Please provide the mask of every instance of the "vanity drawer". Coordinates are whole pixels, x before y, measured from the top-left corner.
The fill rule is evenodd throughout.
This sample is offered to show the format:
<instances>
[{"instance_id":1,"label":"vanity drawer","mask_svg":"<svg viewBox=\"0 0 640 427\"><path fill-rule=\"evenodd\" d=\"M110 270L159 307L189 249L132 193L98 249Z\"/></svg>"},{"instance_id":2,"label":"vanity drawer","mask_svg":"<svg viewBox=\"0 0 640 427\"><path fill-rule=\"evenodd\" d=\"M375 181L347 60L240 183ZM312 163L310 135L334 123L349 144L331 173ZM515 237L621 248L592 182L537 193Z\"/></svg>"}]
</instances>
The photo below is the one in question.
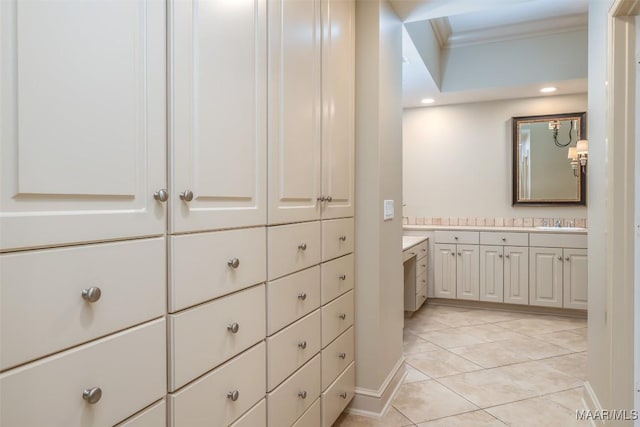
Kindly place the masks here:
<instances>
[{"instance_id":1,"label":"vanity drawer","mask_svg":"<svg viewBox=\"0 0 640 427\"><path fill-rule=\"evenodd\" d=\"M355 383L355 369L353 361L350 365L326 391L322 395L322 427L331 427L340 414L352 399L354 395Z\"/></svg>"},{"instance_id":2,"label":"vanity drawer","mask_svg":"<svg viewBox=\"0 0 640 427\"><path fill-rule=\"evenodd\" d=\"M535 247L545 247L568 248L587 248L587 234L577 234L579 233L571 234L549 233L530 233L530 246Z\"/></svg>"},{"instance_id":3,"label":"vanity drawer","mask_svg":"<svg viewBox=\"0 0 640 427\"><path fill-rule=\"evenodd\" d=\"M321 301L323 305L334 299L340 295L353 288L354 284L354 258L353 253L322 264L321 269L321 284L322 282L321 293L322 297Z\"/></svg>"},{"instance_id":4,"label":"vanity drawer","mask_svg":"<svg viewBox=\"0 0 640 427\"><path fill-rule=\"evenodd\" d=\"M419 283L423 286L417 289L416 296L416 309L420 307L427 299L427 288L428 290L426 283L422 284L422 282Z\"/></svg>"},{"instance_id":5,"label":"vanity drawer","mask_svg":"<svg viewBox=\"0 0 640 427\"><path fill-rule=\"evenodd\" d=\"M434 239L435 243L462 244L479 244L479 232L475 231L437 230L434 233Z\"/></svg>"},{"instance_id":6,"label":"vanity drawer","mask_svg":"<svg viewBox=\"0 0 640 427\"><path fill-rule=\"evenodd\" d=\"M320 351L320 343L321 320L320 309L316 311L267 339L267 390L271 391L290 375Z\"/></svg>"},{"instance_id":7,"label":"vanity drawer","mask_svg":"<svg viewBox=\"0 0 640 427\"><path fill-rule=\"evenodd\" d=\"M268 394L267 400L268 406L268 425L271 427L291 426L314 402L320 394L321 379L320 374L321 365L320 360L320 355L318 354L305 365L272 392Z\"/></svg>"},{"instance_id":8,"label":"vanity drawer","mask_svg":"<svg viewBox=\"0 0 640 427\"><path fill-rule=\"evenodd\" d=\"M165 311L166 256L164 237L132 241L23 252L0 255L0 371L91 340L162 315ZM92 303L82 298L83 289L99 288L101 294L98 300Z\"/></svg>"},{"instance_id":9,"label":"vanity drawer","mask_svg":"<svg viewBox=\"0 0 640 427\"><path fill-rule=\"evenodd\" d=\"M353 218L343 218L345 219L326 220L322 221L322 261L326 261L353 252L354 248L354 223Z\"/></svg>"},{"instance_id":10,"label":"vanity drawer","mask_svg":"<svg viewBox=\"0 0 640 427\"><path fill-rule=\"evenodd\" d=\"M265 344L262 342L192 383L176 393L168 395L169 427L209 427L213 425L228 425L239 417L264 397L266 384L265 355ZM237 400L232 400L232 392L237 392Z\"/></svg>"},{"instance_id":11,"label":"vanity drawer","mask_svg":"<svg viewBox=\"0 0 640 427\"><path fill-rule=\"evenodd\" d=\"M230 427L266 427L266 416L267 418L266 410L267 406L266 402L266 398L263 399L239 419L237 421L230 425Z\"/></svg>"},{"instance_id":12,"label":"vanity drawer","mask_svg":"<svg viewBox=\"0 0 640 427\"><path fill-rule=\"evenodd\" d=\"M0 426L112 426L162 398L166 392L166 325L164 319L158 319L147 323L24 366L0 374L0 388L2 395L0 402ZM94 405L83 399L83 391L99 387L102 392L101 398Z\"/></svg>"},{"instance_id":13,"label":"vanity drawer","mask_svg":"<svg viewBox=\"0 0 640 427\"><path fill-rule=\"evenodd\" d=\"M354 300L353 291L350 291L328 304L322 307L322 347L324 348L349 327L353 324Z\"/></svg>"},{"instance_id":14,"label":"vanity drawer","mask_svg":"<svg viewBox=\"0 0 640 427\"><path fill-rule=\"evenodd\" d=\"M319 221L268 227L268 276L269 280L275 279L282 276L320 263L321 247L321 227Z\"/></svg>"},{"instance_id":15,"label":"vanity drawer","mask_svg":"<svg viewBox=\"0 0 640 427\"><path fill-rule=\"evenodd\" d=\"M322 389L325 390L337 377L354 359L354 327L350 328L323 350L322 351Z\"/></svg>"},{"instance_id":16,"label":"vanity drawer","mask_svg":"<svg viewBox=\"0 0 640 427\"><path fill-rule=\"evenodd\" d=\"M423 258L416 261L416 277L423 275L426 275L428 266L428 260L427 258ZM416 286L420 286L418 282Z\"/></svg>"},{"instance_id":17,"label":"vanity drawer","mask_svg":"<svg viewBox=\"0 0 640 427\"><path fill-rule=\"evenodd\" d=\"M150 407L133 416L129 419L115 426L116 427L166 427L166 402L164 398L162 400Z\"/></svg>"},{"instance_id":18,"label":"vanity drawer","mask_svg":"<svg viewBox=\"0 0 640 427\"><path fill-rule=\"evenodd\" d=\"M314 310L320 307L320 265L304 270L267 283L267 335L271 335Z\"/></svg>"},{"instance_id":19,"label":"vanity drawer","mask_svg":"<svg viewBox=\"0 0 640 427\"><path fill-rule=\"evenodd\" d=\"M415 255L417 260L426 257L428 249L428 242L426 239L425 241L406 249L404 252L407 256L403 261ZM404 259L404 253L403 256Z\"/></svg>"},{"instance_id":20,"label":"vanity drawer","mask_svg":"<svg viewBox=\"0 0 640 427\"><path fill-rule=\"evenodd\" d=\"M316 400L298 420L292 427L319 427L321 422L321 399L318 397Z\"/></svg>"},{"instance_id":21,"label":"vanity drawer","mask_svg":"<svg viewBox=\"0 0 640 427\"><path fill-rule=\"evenodd\" d=\"M529 242L529 233L507 232L480 232L480 244L485 245L498 245L521 246L528 246Z\"/></svg>"},{"instance_id":22,"label":"vanity drawer","mask_svg":"<svg viewBox=\"0 0 640 427\"><path fill-rule=\"evenodd\" d=\"M173 391L261 340L265 338L265 285L258 286L213 301L168 317L169 349L169 390ZM233 332L235 323L238 327L237 332Z\"/></svg>"},{"instance_id":23,"label":"vanity drawer","mask_svg":"<svg viewBox=\"0 0 640 427\"><path fill-rule=\"evenodd\" d=\"M170 237L170 261L169 311L174 312L242 289L266 280L266 233L264 227L255 228L193 234ZM239 263L234 267L234 259Z\"/></svg>"}]
</instances>

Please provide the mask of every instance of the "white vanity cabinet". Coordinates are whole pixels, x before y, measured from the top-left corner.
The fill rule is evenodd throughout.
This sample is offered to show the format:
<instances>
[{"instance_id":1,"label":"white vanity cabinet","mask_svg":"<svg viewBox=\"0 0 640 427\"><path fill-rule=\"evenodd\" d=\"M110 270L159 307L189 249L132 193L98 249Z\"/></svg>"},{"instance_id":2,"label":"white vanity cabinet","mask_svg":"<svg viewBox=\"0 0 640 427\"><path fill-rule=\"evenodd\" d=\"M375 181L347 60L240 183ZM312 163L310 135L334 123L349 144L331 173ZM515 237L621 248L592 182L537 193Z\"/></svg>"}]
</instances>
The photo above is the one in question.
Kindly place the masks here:
<instances>
[{"instance_id":1,"label":"white vanity cabinet","mask_svg":"<svg viewBox=\"0 0 640 427\"><path fill-rule=\"evenodd\" d=\"M428 291L428 265L429 261L428 252L428 239L421 238L403 237L403 244L404 290L404 311L413 312L419 309L427 299Z\"/></svg>"},{"instance_id":2,"label":"white vanity cabinet","mask_svg":"<svg viewBox=\"0 0 640 427\"><path fill-rule=\"evenodd\" d=\"M528 290L528 233L480 232L480 273L479 284L481 301L500 302L519 304L528 304L529 299ZM506 246L506 244L517 245L522 246Z\"/></svg>"},{"instance_id":3,"label":"white vanity cabinet","mask_svg":"<svg viewBox=\"0 0 640 427\"><path fill-rule=\"evenodd\" d=\"M472 231L436 231L434 235L435 243L435 264L434 268L435 286L434 293L436 297L479 300L479 265L480 261L479 242L479 233Z\"/></svg>"}]
</instances>

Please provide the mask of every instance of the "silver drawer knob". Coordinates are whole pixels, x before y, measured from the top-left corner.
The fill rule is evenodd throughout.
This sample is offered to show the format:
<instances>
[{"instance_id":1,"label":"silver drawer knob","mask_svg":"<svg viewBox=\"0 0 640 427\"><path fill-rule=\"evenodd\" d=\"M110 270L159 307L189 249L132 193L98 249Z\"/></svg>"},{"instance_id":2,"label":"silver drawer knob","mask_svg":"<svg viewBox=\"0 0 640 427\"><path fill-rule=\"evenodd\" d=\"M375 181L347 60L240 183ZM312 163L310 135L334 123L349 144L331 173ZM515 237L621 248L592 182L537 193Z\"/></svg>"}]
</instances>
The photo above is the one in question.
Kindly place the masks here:
<instances>
[{"instance_id":1,"label":"silver drawer knob","mask_svg":"<svg viewBox=\"0 0 640 427\"><path fill-rule=\"evenodd\" d=\"M345 242L347 238L345 235L341 235L339 238L340 241Z\"/></svg>"},{"instance_id":2,"label":"silver drawer knob","mask_svg":"<svg viewBox=\"0 0 640 427\"><path fill-rule=\"evenodd\" d=\"M342 352L340 353L339 353L338 357L342 359L345 359L346 357L346 353Z\"/></svg>"},{"instance_id":3,"label":"silver drawer knob","mask_svg":"<svg viewBox=\"0 0 640 427\"><path fill-rule=\"evenodd\" d=\"M303 251L307 249L307 245L306 243L302 243L298 245L298 249Z\"/></svg>"},{"instance_id":4,"label":"silver drawer knob","mask_svg":"<svg viewBox=\"0 0 640 427\"><path fill-rule=\"evenodd\" d=\"M229 266L235 269L238 268L238 267L240 263L238 258L232 258L234 259L229 259L227 263L228 265Z\"/></svg>"},{"instance_id":5,"label":"silver drawer knob","mask_svg":"<svg viewBox=\"0 0 640 427\"><path fill-rule=\"evenodd\" d=\"M507 254L506 253L505 258L510 258L510 256L511 255Z\"/></svg>"},{"instance_id":6,"label":"silver drawer knob","mask_svg":"<svg viewBox=\"0 0 640 427\"><path fill-rule=\"evenodd\" d=\"M502 254L498 254L498 257L501 258L504 256Z\"/></svg>"},{"instance_id":7,"label":"silver drawer knob","mask_svg":"<svg viewBox=\"0 0 640 427\"><path fill-rule=\"evenodd\" d=\"M102 392L101 388L97 387L91 387L93 388L85 389L83 392L83 396L82 394L83 399L89 403L89 404L93 404L98 403L102 396Z\"/></svg>"},{"instance_id":8,"label":"silver drawer knob","mask_svg":"<svg viewBox=\"0 0 640 427\"><path fill-rule=\"evenodd\" d=\"M301 349L306 349L307 345L307 342L303 340L304 341L302 341L298 343L298 347Z\"/></svg>"},{"instance_id":9,"label":"silver drawer knob","mask_svg":"<svg viewBox=\"0 0 640 427\"><path fill-rule=\"evenodd\" d=\"M462 254L462 252L458 252L458 256L461 256Z\"/></svg>"},{"instance_id":10,"label":"silver drawer knob","mask_svg":"<svg viewBox=\"0 0 640 427\"><path fill-rule=\"evenodd\" d=\"M98 301L101 297L101 289L98 287L91 287L83 290L81 295L84 300L90 303L93 303Z\"/></svg>"},{"instance_id":11,"label":"silver drawer knob","mask_svg":"<svg viewBox=\"0 0 640 427\"><path fill-rule=\"evenodd\" d=\"M451 256L455 256L455 252L451 252Z\"/></svg>"},{"instance_id":12,"label":"silver drawer knob","mask_svg":"<svg viewBox=\"0 0 640 427\"><path fill-rule=\"evenodd\" d=\"M339 396L343 399L346 399L348 395L346 392L341 392Z\"/></svg>"},{"instance_id":13,"label":"silver drawer knob","mask_svg":"<svg viewBox=\"0 0 640 427\"><path fill-rule=\"evenodd\" d=\"M154 193L154 199L160 202L166 202L168 199L168 191L165 189L161 189Z\"/></svg>"},{"instance_id":14,"label":"silver drawer knob","mask_svg":"<svg viewBox=\"0 0 640 427\"><path fill-rule=\"evenodd\" d=\"M339 276L339 279L343 281L346 280L346 276L347 275L343 274Z\"/></svg>"},{"instance_id":15,"label":"silver drawer knob","mask_svg":"<svg viewBox=\"0 0 640 427\"><path fill-rule=\"evenodd\" d=\"M194 196L193 192L190 190L186 190L180 193L180 199L186 202L189 202L193 200Z\"/></svg>"},{"instance_id":16,"label":"silver drawer knob","mask_svg":"<svg viewBox=\"0 0 640 427\"><path fill-rule=\"evenodd\" d=\"M342 313L338 315L339 318L343 320L347 319L346 318L346 314L344 313Z\"/></svg>"},{"instance_id":17,"label":"silver drawer knob","mask_svg":"<svg viewBox=\"0 0 640 427\"><path fill-rule=\"evenodd\" d=\"M332 200L332 196L327 196L326 199L327 202L331 202Z\"/></svg>"},{"instance_id":18,"label":"silver drawer knob","mask_svg":"<svg viewBox=\"0 0 640 427\"><path fill-rule=\"evenodd\" d=\"M558 260L562 261L563 260L562 256L558 256Z\"/></svg>"},{"instance_id":19,"label":"silver drawer knob","mask_svg":"<svg viewBox=\"0 0 640 427\"><path fill-rule=\"evenodd\" d=\"M455 236L454 238L455 240L459 240L459 237Z\"/></svg>"},{"instance_id":20,"label":"silver drawer knob","mask_svg":"<svg viewBox=\"0 0 640 427\"><path fill-rule=\"evenodd\" d=\"M234 402L238 400L239 396L239 392L238 390L234 390L229 392L228 391L227 398Z\"/></svg>"},{"instance_id":21,"label":"silver drawer knob","mask_svg":"<svg viewBox=\"0 0 640 427\"><path fill-rule=\"evenodd\" d=\"M297 298L303 301L306 300L307 296L308 295L304 292L300 293L299 293L297 297L299 297Z\"/></svg>"},{"instance_id":22,"label":"silver drawer knob","mask_svg":"<svg viewBox=\"0 0 640 427\"><path fill-rule=\"evenodd\" d=\"M568 255L565 259L566 261L570 261L570 257Z\"/></svg>"},{"instance_id":23,"label":"silver drawer knob","mask_svg":"<svg viewBox=\"0 0 640 427\"><path fill-rule=\"evenodd\" d=\"M298 393L298 397L302 399L306 399L307 395L307 392L303 390Z\"/></svg>"},{"instance_id":24,"label":"silver drawer knob","mask_svg":"<svg viewBox=\"0 0 640 427\"><path fill-rule=\"evenodd\" d=\"M228 325L227 328L230 332L234 334L238 332L239 330L239 324L236 322L233 323Z\"/></svg>"},{"instance_id":25,"label":"silver drawer knob","mask_svg":"<svg viewBox=\"0 0 640 427\"><path fill-rule=\"evenodd\" d=\"M507 239L503 237L501 240L504 242L506 242Z\"/></svg>"}]
</instances>

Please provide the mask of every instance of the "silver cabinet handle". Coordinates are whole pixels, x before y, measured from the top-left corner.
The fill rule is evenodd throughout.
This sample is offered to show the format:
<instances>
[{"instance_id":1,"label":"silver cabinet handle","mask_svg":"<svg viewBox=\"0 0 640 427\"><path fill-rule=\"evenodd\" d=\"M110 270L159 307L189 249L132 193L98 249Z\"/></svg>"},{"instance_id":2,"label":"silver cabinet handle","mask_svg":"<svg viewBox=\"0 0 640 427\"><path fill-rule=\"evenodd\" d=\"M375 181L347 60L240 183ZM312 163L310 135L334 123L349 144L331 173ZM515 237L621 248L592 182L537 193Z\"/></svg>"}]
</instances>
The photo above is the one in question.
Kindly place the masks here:
<instances>
[{"instance_id":1,"label":"silver cabinet handle","mask_svg":"<svg viewBox=\"0 0 640 427\"><path fill-rule=\"evenodd\" d=\"M455 256L455 252L451 252L451 256Z\"/></svg>"},{"instance_id":2,"label":"silver cabinet handle","mask_svg":"<svg viewBox=\"0 0 640 427\"><path fill-rule=\"evenodd\" d=\"M455 236L454 237L455 240L459 240L459 237Z\"/></svg>"},{"instance_id":3,"label":"silver cabinet handle","mask_svg":"<svg viewBox=\"0 0 640 427\"><path fill-rule=\"evenodd\" d=\"M327 199L323 196L319 196L318 198L317 196L317 201L322 202L323 202Z\"/></svg>"},{"instance_id":4,"label":"silver cabinet handle","mask_svg":"<svg viewBox=\"0 0 640 427\"><path fill-rule=\"evenodd\" d=\"M344 352L340 352L342 353L339 353L338 357L342 359L345 359L346 357L346 353Z\"/></svg>"},{"instance_id":5,"label":"silver cabinet handle","mask_svg":"<svg viewBox=\"0 0 640 427\"><path fill-rule=\"evenodd\" d=\"M307 344L306 340L304 340L298 343L298 347L301 349L306 349L307 345Z\"/></svg>"},{"instance_id":6,"label":"silver cabinet handle","mask_svg":"<svg viewBox=\"0 0 640 427\"><path fill-rule=\"evenodd\" d=\"M238 258L233 258L228 260L227 265L235 269L238 268L238 267L240 263Z\"/></svg>"},{"instance_id":7,"label":"silver cabinet handle","mask_svg":"<svg viewBox=\"0 0 640 427\"><path fill-rule=\"evenodd\" d=\"M414 252L409 252L409 254L413 256L417 254Z\"/></svg>"},{"instance_id":8,"label":"silver cabinet handle","mask_svg":"<svg viewBox=\"0 0 640 427\"><path fill-rule=\"evenodd\" d=\"M565 259L566 261L570 261L570 257L568 255Z\"/></svg>"},{"instance_id":9,"label":"silver cabinet handle","mask_svg":"<svg viewBox=\"0 0 640 427\"><path fill-rule=\"evenodd\" d=\"M307 296L308 295L304 292L302 292L297 295L297 298L303 301L306 300Z\"/></svg>"},{"instance_id":10,"label":"silver cabinet handle","mask_svg":"<svg viewBox=\"0 0 640 427\"><path fill-rule=\"evenodd\" d=\"M458 252L458 256L461 256L462 254L462 252Z\"/></svg>"},{"instance_id":11,"label":"silver cabinet handle","mask_svg":"<svg viewBox=\"0 0 640 427\"><path fill-rule=\"evenodd\" d=\"M498 257L501 258L504 256L502 254L498 254Z\"/></svg>"},{"instance_id":12,"label":"silver cabinet handle","mask_svg":"<svg viewBox=\"0 0 640 427\"><path fill-rule=\"evenodd\" d=\"M100 387L91 387L93 388L85 389L83 392L83 396L82 394L83 399L89 403L89 404L93 404L98 403L102 396L102 391Z\"/></svg>"},{"instance_id":13,"label":"silver cabinet handle","mask_svg":"<svg viewBox=\"0 0 640 427\"><path fill-rule=\"evenodd\" d=\"M346 276L347 275L343 274L339 276L339 279L343 281L346 280Z\"/></svg>"},{"instance_id":14,"label":"silver cabinet handle","mask_svg":"<svg viewBox=\"0 0 640 427\"><path fill-rule=\"evenodd\" d=\"M239 330L239 324L236 322L235 322L228 325L227 328L231 333L236 334Z\"/></svg>"},{"instance_id":15,"label":"silver cabinet handle","mask_svg":"<svg viewBox=\"0 0 640 427\"><path fill-rule=\"evenodd\" d=\"M505 254L505 258L510 258L510 255L509 254Z\"/></svg>"},{"instance_id":16,"label":"silver cabinet handle","mask_svg":"<svg viewBox=\"0 0 640 427\"><path fill-rule=\"evenodd\" d=\"M341 235L340 237L339 235L339 240L343 242L345 242L347 238L346 235Z\"/></svg>"},{"instance_id":17,"label":"silver cabinet handle","mask_svg":"<svg viewBox=\"0 0 640 427\"><path fill-rule=\"evenodd\" d=\"M331 202L332 200L332 196L327 196L326 199L327 202Z\"/></svg>"},{"instance_id":18,"label":"silver cabinet handle","mask_svg":"<svg viewBox=\"0 0 640 427\"><path fill-rule=\"evenodd\" d=\"M507 239L504 237L501 239L503 242L506 242Z\"/></svg>"},{"instance_id":19,"label":"silver cabinet handle","mask_svg":"<svg viewBox=\"0 0 640 427\"><path fill-rule=\"evenodd\" d=\"M227 398L234 402L238 400L239 396L239 392L238 390L234 390L229 392L228 391Z\"/></svg>"},{"instance_id":20,"label":"silver cabinet handle","mask_svg":"<svg viewBox=\"0 0 640 427\"><path fill-rule=\"evenodd\" d=\"M424 267L422 268L426 267L426 264L421 264L421 267Z\"/></svg>"},{"instance_id":21,"label":"silver cabinet handle","mask_svg":"<svg viewBox=\"0 0 640 427\"><path fill-rule=\"evenodd\" d=\"M81 295L84 300L90 303L93 303L98 301L101 297L101 289L98 287L91 287L83 290Z\"/></svg>"},{"instance_id":22,"label":"silver cabinet handle","mask_svg":"<svg viewBox=\"0 0 640 427\"><path fill-rule=\"evenodd\" d=\"M422 279L422 283L426 283L426 279Z\"/></svg>"},{"instance_id":23,"label":"silver cabinet handle","mask_svg":"<svg viewBox=\"0 0 640 427\"><path fill-rule=\"evenodd\" d=\"M339 318L343 320L347 319L346 318L346 313L342 313L338 315Z\"/></svg>"},{"instance_id":24,"label":"silver cabinet handle","mask_svg":"<svg viewBox=\"0 0 640 427\"><path fill-rule=\"evenodd\" d=\"M302 399L306 399L307 395L307 392L303 390L298 393L298 397Z\"/></svg>"},{"instance_id":25,"label":"silver cabinet handle","mask_svg":"<svg viewBox=\"0 0 640 427\"><path fill-rule=\"evenodd\" d=\"M563 260L562 256L558 256L558 260L562 261Z\"/></svg>"},{"instance_id":26,"label":"silver cabinet handle","mask_svg":"<svg viewBox=\"0 0 640 427\"><path fill-rule=\"evenodd\" d=\"M160 202L166 202L168 199L168 191L165 189L161 189L154 193L154 199Z\"/></svg>"},{"instance_id":27,"label":"silver cabinet handle","mask_svg":"<svg viewBox=\"0 0 640 427\"><path fill-rule=\"evenodd\" d=\"M186 202L189 202L193 200L194 196L193 192L190 190L186 190L180 193L180 199Z\"/></svg>"},{"instance_id":28,"label":"silver cabinet handle","mask_svg":"<svg viewBox=\"0 0 640 427\"><path fill-rule=\"evenodd\" d=\"M339 396L343 399L346 399L348 395L347 394L346 392L341 392Z\"/></svg>"},{"instance_id":29,"label":"silver cabinet handle","mask_svg":"<svg viewBox=\"0 0 640 427\"><path fill-rule=\"evenodd\" d=\"M307 249L307 245L306 243L302 243L298 245L298 249L304 251Z\"/></svg>"}]
</instances>

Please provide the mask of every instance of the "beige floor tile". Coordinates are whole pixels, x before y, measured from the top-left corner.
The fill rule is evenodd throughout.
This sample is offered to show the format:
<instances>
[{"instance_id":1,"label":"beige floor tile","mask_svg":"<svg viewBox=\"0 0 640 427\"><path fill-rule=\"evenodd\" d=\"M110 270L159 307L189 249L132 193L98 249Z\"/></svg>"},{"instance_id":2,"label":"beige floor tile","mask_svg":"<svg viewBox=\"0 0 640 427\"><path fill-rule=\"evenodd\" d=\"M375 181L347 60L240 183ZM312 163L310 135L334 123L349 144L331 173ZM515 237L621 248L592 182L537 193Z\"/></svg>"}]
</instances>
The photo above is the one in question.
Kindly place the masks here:
<instances>
[{"instance_id":1,"label":"beige floor tile","mask_svg":"<svg viewBox=\"0 0 640 427\"><path fill-rule=\"evenodd\" d=\"M576 329L580 329L586 326L586 321L582 319L567 318L546 316L539 316L530 318L520 319L496 323L496 325L503 327L524 335L533 336L561 331Z\"/></svg>"},{"instance_id":2,"label":"beige floor tile","mask_svg":"<svg viewBox=\"0 0 640 427\"><path fill-rule=\"evenodd\" d=\"M481 410L479 411L475 411L453 416L418 424L417 427L504 427L505 424L487 412Z\"/></svg>"},{"instance_id":3,"label":"beige floor tile","mask_svg":"<svg viewBox=\"0 0 640 427\"><path fill-rule=\"evenodd\" d=\"M409 383L428 380L430 377L406 363L405 368L406 368L407 374L404 380L404 384Z\"/></svg>"},{"instance_id":4,"label":"beige floor tile","mask_svg":"<svg viewBox=\"0 0 640 427\"><path fill-rule=\"evenodd\" d=\"M561 331L538 335L536 337L537 339L563 347L575 352L587 351L587 337L579 332L576 333L575 330L569 330L567 331Z\"/></svg>"},{"instance_id":5,"label":"beige floor tile","mask_svg":"<svg viewBox=\"0 0 640 427\"><path fill-rule=\"evenodd\" d=\"M512 402L581 386L583 382L579 379L558 370L540 361L533 361L446 377L437 380L447 387L482 408Z\"/></svg>"},{"instance_id":6,"label":"beige floor tile","mask_svg":"<svg viewBox=\"0 0 640 427\"><path fill-rule=\"evenodd\" d=\"M381 418L366 417L347 413L343 413L336 421L333 425L333 427L396 427L413 426L414 424L395 409L396 408L390 407L386 414Z\"/></svg>"},{"instance_id":7,"label":"beige floor tile","mask_svg":"<svg viewBox=\"0 0 640 427\"><path fill-rule=\"evenodd\" d=\"M584 338L588 338L588 328L586 327L582 328L576 329L571 330L571 332L578 334L584 337Z\"/></svg>"},{"instance_id":8,"label":"beige floor tile","mask_svg":"<svg viewBox=\"0 0 640 427\"><path fill-rule=\"evenodd\" d=\"M408 355L406 359L407 363L413 367L433 378L437 378L457 374L474 371L482 369L482 367L463 358L446 350L433 351Z\"/></svg>"},{"instance_id":9,"label":"beige floor tile","mask_svg":"<svg viewBox=\"0 0 640 427\"><path fill-rule=\"evenodd\" d=\"M580 352L582 353L577 353L540 360L541 363L563 373L584 381L586 380L587 362L587 352Z\"/></svg>"},{"instance_id":10,"label":"beige floor tile","mask_svg":"<svg viewBox=\"0 0 640 427\"><path fill-rule=\"evenodd\" d=\"M466 333L475 337L483 340L483 342L491 342L509 339L526 339L526 336L494 324L482 324L480 325L469 326L457 328L459 333Z\"/></svg>"},{"instance_id":11,"label":"beige floor tile","mask_svg":"<svg viewBox=\"0 0 640 427\"><path fill-rule=\"evenodd\" d=\"M450 326L440 322L435 318L438 317L434 315L427 318L417 319L413 319L409 322L405 321L405 331L416 334L429 331L445 329L450 328Z\"/></svg>"},{"instance_id":12,"label":"beige floor tile","mask_svg":"<svg viewBox=\"0 0 640 427\"><path fill-rule=\"evenodd\" d=\"M420 353L420 352L440 350L441 348L431 343L416 335L410 334L405 334L403 344L403 348L404 354Z\"/></svg>"},{"instance_id":13,"label":"beige floor tile","mask_svg":"<svg viewBox=\"0 0 640 427\"><path fill-rule=\"evenodd\" d=\"M425 381L407 384L402 385L393 403L394 407L413 422L418 423L471 411L479 409L476 406L440 384L434 380Z\"/></svg>"},{"instance_id":14,"label":"beige floor tile","mask_svg":"<svg viewBox=\"0 0 640 427\"><path fill-rule=\"evenodd\" d=\"M482 338L477 337L470 332L468 332L461 328L451 328L447 329L433 331L429 331L419 334L420 337L441 347L446 348L460 347L485 342Z\"/></svg>"},{"instance_id":15,"label":"beige floor tile","mask_svg":"<svg viewBox=\"0 0 640 427\"><path fill-rule=\"evenodd\" d=\"M473 311L456 312L442 313L438 313L436 318L439 323L442 323L451 327L458 327L476 325L487 323L491 323L480 316L477 315L479 310L475 310Z\"/></svg>"}]
</instances>

